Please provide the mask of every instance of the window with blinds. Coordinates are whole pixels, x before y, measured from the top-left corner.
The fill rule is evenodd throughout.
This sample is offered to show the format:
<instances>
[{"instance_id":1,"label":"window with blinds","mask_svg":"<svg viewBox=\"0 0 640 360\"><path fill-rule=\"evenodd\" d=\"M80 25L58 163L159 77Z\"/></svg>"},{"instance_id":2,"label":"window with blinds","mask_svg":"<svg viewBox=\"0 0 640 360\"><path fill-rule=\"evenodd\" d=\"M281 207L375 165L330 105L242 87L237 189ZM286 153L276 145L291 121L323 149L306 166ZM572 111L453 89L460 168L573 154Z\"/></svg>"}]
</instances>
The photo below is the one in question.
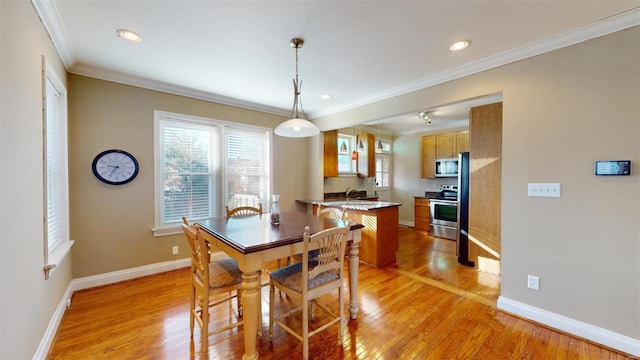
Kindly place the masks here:
<instances>
[{"instance_id":1,"label":"window with blinds","mask_svg":"<svg viewBox=\"0 0 640 360\"><path fill-rule=\"evenodd\" d=\"M48 279L51 272L68 252L73 243L69 238L68 160L67 127L67 107L66 88L43 56L42 62L43 70L43 122L44 176L44 202L45 206L44 213L45 218L44 237L44 262L45 278Z\"/></svg>"},{"instance_id":2,"label":"window with blinds","mask_svg":"<svg viewBox=\"0 0 640 360\"><path fill-rule=\"evenodd\" d=\"M266 204L271 188L271 152L270 148L271 136L271 129L185 115L155 111L154 116L156 138L156 229L170 228L181 222L182 215L192 220L224 216L225 205L231 208L250 205Z\"/></svg>"}]
</instances>

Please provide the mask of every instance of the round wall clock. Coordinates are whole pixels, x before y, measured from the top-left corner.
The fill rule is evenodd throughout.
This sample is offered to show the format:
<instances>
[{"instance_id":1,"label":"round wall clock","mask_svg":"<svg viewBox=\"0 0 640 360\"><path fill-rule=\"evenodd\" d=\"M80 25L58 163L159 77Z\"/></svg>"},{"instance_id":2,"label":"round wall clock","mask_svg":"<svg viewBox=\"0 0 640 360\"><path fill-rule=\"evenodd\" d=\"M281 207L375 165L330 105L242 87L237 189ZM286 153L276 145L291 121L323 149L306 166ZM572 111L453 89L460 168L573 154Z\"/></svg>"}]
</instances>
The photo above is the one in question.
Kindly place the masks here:
<instances>
[{"instance_id":1,"label":"round wall clock","mask_svg":"<svg viewBox=\"0 0 640 360\"><path fill-rule=\"evenodd\" d=\"M138 175L139 166L137 161L134 156L127 152L122 150L111 149L99 153L94 159L92 165L92 170L95 176L102 182L113 185L121 185L132 181Z\"/></svg>"}]
</instances>

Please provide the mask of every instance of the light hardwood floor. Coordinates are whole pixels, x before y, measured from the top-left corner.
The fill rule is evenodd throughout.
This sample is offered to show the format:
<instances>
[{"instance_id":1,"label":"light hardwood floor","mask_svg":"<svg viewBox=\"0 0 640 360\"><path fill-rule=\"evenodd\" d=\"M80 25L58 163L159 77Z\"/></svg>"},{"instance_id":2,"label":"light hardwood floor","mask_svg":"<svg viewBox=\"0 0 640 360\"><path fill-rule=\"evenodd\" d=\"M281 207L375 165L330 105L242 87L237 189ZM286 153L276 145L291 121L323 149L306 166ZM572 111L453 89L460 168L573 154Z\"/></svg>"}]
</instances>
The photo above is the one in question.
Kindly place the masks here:
<instances>
[{"instance_id":1,"label":"light hardwood floor","mask_svg":"<svg viewBox=\"0 0 640 360\"><path fill-rule=\"evenodd\" d=\"M310 358L316 359L623 359L633 358L499 311L495 306L499 291L499 278L464 267L457 266L454 241L429 237L426 233L400 227L400 247L397 264L379 268L361 265L359 276L359 300L361 308L357 320L349 321L343 348L338 345L336 325L310 340ZM174 271L78 292L74 294L71 308L65 314L49 354L49 359L199 359L200 339L197 335L192 341L189 336L188 303L189 279L187 269ZM272 343L267 340L268 314L268 288L263 288L263 330L265 337L257 342L260 359L301 359L301 343L277 328ZM240 359L244 349L242 327L210 337L209 359ZM228 321L229 309L223 306L212 313L213 321ZM290 305L288 298L276 297L277 307L284 308Z\"/></svg>"}]
</instances>

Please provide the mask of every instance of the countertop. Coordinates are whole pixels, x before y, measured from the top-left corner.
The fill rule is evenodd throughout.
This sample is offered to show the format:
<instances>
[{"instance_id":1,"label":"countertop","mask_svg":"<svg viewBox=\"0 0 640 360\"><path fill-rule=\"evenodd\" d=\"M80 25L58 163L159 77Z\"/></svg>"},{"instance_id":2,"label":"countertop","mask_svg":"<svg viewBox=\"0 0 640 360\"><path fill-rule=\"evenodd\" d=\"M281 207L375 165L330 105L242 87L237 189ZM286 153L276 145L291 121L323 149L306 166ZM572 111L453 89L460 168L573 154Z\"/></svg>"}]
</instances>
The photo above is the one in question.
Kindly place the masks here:
<instances>
[{"instance_id":1,"label":"countertop","mask_svg":"<svg viewBox=\"0 0 640 360\"><path fill-rule=\"evenodd\" d=\"M368 211L380 209L385 208L401 206L401 203L388 202L380 201L354 200L333 200L329 199L323 200L303 199L299 199L295 202L314 205L338 207L345 209L359 210L364 211Z\"/></svg>"}]
</instances>

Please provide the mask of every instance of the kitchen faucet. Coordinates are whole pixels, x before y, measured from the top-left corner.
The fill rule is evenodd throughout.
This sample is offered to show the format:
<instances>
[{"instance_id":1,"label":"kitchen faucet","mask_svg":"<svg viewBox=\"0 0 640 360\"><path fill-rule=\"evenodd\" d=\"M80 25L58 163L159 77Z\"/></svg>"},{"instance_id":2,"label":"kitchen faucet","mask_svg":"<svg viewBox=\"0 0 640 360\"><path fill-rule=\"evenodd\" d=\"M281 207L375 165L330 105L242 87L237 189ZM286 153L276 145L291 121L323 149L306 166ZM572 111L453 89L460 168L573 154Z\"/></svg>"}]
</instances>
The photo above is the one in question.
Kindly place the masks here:
<instances>
[{"instance_id":1,"label":"kitchen faucet","mask_svg":"<svg viewBox=\"0 0 640 360\"><path fill-rule=\"evenodd\" d=\"M350 189L349 187L345 190L346 196L347 197L349 197L352 192L357 191L354 189Z\"/></svg>"}]
</instances>

